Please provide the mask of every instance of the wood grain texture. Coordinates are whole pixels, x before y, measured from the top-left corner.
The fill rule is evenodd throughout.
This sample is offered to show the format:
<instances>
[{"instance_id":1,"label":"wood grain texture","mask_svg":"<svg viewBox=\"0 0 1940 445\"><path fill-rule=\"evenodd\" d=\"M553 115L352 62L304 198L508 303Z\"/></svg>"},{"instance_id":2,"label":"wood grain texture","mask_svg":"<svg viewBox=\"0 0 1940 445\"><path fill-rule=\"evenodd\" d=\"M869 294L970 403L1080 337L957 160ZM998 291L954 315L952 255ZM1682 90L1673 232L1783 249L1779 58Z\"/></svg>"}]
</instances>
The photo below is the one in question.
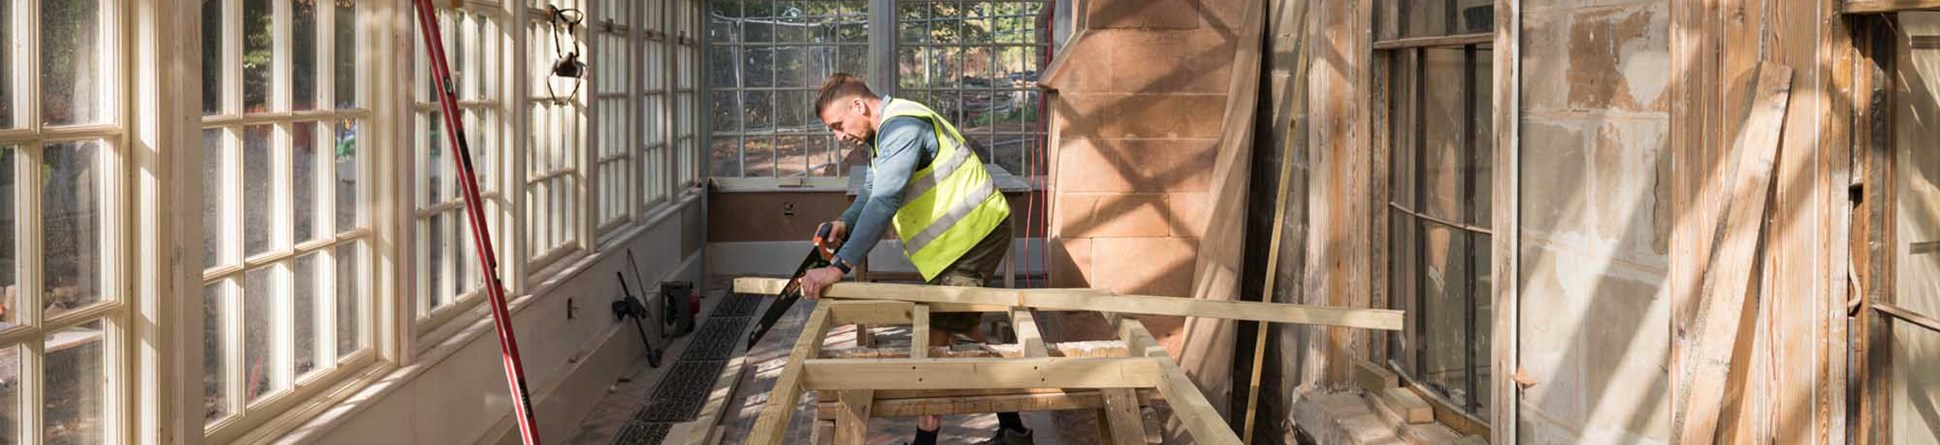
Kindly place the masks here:
<instances>
[{"instance_id":1,"label":"wood grain texture","mask_svg":"<svg viewBox=\"0 0 1940 445\"><path fill-rule=\"evenodd\" d=\"M1498 443L1515 443L1521 391L1512 378L1519 370L1520 289L1522 281L1520 273L1521 181L1521 67L1522 47L1521 0L1497 0L1495 4L1494 57L1493 63L1494 81L1492 88L1493 122L1492 160L1495 164L1490 186L1491 194L1497 201L1492 205L1491 228L1496 235L1491 237L1490 255L1491 299L1495 313L1492 320L1489 363L1494 372L1489 372L1490 380L1476 385L1488 387L1492 438Z\"/></svg>"},{"instance_id":2,"label":"wood grain texture","mask_svg":"<svg viewBox=\"0 0 1940 445\"><path fill-rule=\"evenodd\" d=\"M1135 392L1129 389L1109 389L1100 391L1104 404L1105 420L1110 436L1109 444L1120 445L1145 445L1145 431L1139 405L1139 400Z\"/></svg>"},{"instance_id":3,"label":"wood grain texture","mask_svg":"<svg viewBox=\"0 0 1940 445\"><path fill-rule=\"evenodd\" d=\"M1147 358L1024 358L1020 359L820 359L803 361L801 387L816 390L876 389L881 390L1053 388L1150 388L1160 385L1158 360Z\"/></svg>"},{"instance_id":4,"label":"wood grain texture","mask_svg":"<svg viewBox=\"0 0 1940 445\"><path fill-rule=\"evenodd\" d=\"M1379 309L1363 309L1239 301L1218 301L1135 295L1101 295L1089 292L1062 293L1043 290L1026 292L1009 289L852 282L832 284L823 294L828 298L839 299L903 301L921 303L963 303L983 305L1007 305L1020 307L1114 312L1149 315L1170 315L1389 330L1401 330L1402 311ZM774 295L786 284L786 279L745 277L735 279L734 290L740 293Z\"/></svg>"},{"instance_id":5,"label":"wood grain texture","mask_svg":"<svg viewBox=\"0 0 1940 445\"><path fill-rule=\"evenodd\" d=\"M1050 357L1050 354L1046 347L1046 343L1039 328L1035 316L1028 308L1014 308L1009 312L1013 329L1017 337L1017 343L1022 347L1025 357L1034 358Z\"/></svg>"},{"instance_id":6,"label":"wood grain texture","mask_svg":"<svg viewBox=\"0 0 1940 445\"><path fill-rule=\"evenodd\" d=\"M776 379L768 400L750 433L749 443L757 445L779 445L786 433L785 429L793 415L801 394L804 377L803 361L814 358L818 355L822 340L829 328L829 305L817 305L807 320L780 376Z\"/></svg>"},{"instance_id":7,"label":"wood grain texture","mask_svg":"<svg viewBox=\"0 0 1940 445\"><path fill-rule=\"evenodd\" d=\"M874 404L874 390L849 390L835 393L839 408L836 418L835 441L836 445L866 445L869 419L873 418L871 412Z\"/></svg>"},{"instance_id":8,"label":"wood grain texture","mask_svg":"<svg viewBox=\"0 0 1940 445\"><path fill-rule=\"evenodd\" d=\"M1726 381L1740 337L1740 324L1746 315L1742 310L1758 269L1739 266L1753 263L1764 231L1768 199L1779 148L1779 137L1789 104L1793 70L1782 65L1764 64L1753 77L1757 99L1736 141L1739 165L1733 177L1727 215L1718 229L1721 233L1719 245L1713 252L1713 273L1705 276L1704 301L1700 304L1697 347L1691 351L1686 364L1691 379L1678 405L1685 407L1678 419L1679 442L1688 444L1709 443L1717 437L1719 417L1725 401Z\"/></svg>"}]
</instances>

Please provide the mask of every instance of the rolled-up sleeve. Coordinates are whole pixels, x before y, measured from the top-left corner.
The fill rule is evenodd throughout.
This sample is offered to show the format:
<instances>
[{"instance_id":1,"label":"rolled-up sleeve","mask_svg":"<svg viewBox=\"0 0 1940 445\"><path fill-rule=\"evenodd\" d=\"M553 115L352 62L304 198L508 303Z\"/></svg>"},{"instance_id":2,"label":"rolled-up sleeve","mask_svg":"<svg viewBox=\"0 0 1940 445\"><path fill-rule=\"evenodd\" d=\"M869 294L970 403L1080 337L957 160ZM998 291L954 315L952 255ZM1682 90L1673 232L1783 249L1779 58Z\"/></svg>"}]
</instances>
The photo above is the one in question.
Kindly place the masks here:
<instances>
[{"instance_id":1,"label":"rolled-up sleeve","mask_svg":"<svg viewBox=\"0 0 1940 445\"><path fill-rule=\"evenodd\" d=\"M931 134L933 127L926 121L918 118L900 117L885 122L877 139L877 154L869 173L869 177L857 198L860 210L856 214L847 240L837 254L843 260L851 264L860 264L885 234L893 216L904 203L904 191L913 173L927 164L934 155L936 140ZM845 222L850 212L844 212Z\"/></svg>"}]
</instances>

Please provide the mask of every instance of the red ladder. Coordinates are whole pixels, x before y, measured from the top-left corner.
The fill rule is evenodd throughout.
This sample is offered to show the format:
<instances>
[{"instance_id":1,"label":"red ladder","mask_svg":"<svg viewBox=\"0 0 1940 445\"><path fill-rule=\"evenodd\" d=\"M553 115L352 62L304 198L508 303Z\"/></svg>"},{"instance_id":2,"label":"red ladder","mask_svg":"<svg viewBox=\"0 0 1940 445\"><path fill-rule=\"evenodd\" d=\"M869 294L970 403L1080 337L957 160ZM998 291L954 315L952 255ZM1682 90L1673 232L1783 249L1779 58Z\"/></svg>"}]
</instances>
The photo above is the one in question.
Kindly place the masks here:
<instances>
[{"instance_id":1,"label":"red ladder","mask_svg":"<svg viewBox=\"0 0 1940 445\"><path fill-rule=\"evenodd\" d=\"M453 149L453 159L459 174L458 182L464 197L468 219L480 265L489 305L501 348L509 388L514 402L514 413L525 445L540 444L536 422L502 283L498 273L496 257L479 194L470 154L451 79L433 0L414 0L419 26L425 42L440 105L447 138Z\"/></svg>"}]
</instances>

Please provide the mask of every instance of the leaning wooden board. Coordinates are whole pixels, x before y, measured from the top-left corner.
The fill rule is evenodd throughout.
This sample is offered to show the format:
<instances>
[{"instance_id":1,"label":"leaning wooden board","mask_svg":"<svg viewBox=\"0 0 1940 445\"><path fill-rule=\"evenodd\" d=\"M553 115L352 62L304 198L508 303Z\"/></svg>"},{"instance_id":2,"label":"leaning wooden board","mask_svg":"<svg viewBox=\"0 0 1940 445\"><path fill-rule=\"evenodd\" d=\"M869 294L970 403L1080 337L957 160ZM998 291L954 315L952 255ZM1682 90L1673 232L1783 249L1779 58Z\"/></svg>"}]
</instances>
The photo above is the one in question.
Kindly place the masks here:
<instances>
[{"instance_id":1,"label":"leaning wooden board","mask_svg":"<svg viewBox=\"0 0 1940 445\"><path fill-rule=\"evenodd\" d=\"M1738 156L1734 174L1726 176L1731 181L1724 219L1720 221L1720 231L1703 284L1704 292L1695 329L1697 344L1683 364L1689 381L1679 397L1676 419L1679 444L1709 444L1714 442L1741 323L1748 291L1757 271L1754 267L1759 241L1762 236L1783 121L1788 107L1792 70L1784 65L1765 63L1758 68L1753 106L1735 142L1733 151Z\"/></svg>"}]
</instances>

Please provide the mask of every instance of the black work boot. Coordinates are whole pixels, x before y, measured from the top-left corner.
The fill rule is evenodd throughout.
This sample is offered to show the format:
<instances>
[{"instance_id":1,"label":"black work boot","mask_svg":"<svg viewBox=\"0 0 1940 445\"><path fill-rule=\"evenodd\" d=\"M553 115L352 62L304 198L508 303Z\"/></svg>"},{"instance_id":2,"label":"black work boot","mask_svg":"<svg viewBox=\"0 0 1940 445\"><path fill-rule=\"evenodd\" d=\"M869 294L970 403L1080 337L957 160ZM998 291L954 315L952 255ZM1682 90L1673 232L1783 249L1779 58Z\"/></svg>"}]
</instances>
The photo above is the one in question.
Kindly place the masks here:
<instances>
[{"instance_id":1,"label":"black work boot","mask_svg":"<svg viewBox=\"0 0 1940 445\"><path fill-rule=\"evenodd\" d=\"M993 437L977 443L977 445L1034 445L1033 437L1034 433L1030 430L1018 431L1002 428L1000 427Z\"/></svg>"}]
</instances>

